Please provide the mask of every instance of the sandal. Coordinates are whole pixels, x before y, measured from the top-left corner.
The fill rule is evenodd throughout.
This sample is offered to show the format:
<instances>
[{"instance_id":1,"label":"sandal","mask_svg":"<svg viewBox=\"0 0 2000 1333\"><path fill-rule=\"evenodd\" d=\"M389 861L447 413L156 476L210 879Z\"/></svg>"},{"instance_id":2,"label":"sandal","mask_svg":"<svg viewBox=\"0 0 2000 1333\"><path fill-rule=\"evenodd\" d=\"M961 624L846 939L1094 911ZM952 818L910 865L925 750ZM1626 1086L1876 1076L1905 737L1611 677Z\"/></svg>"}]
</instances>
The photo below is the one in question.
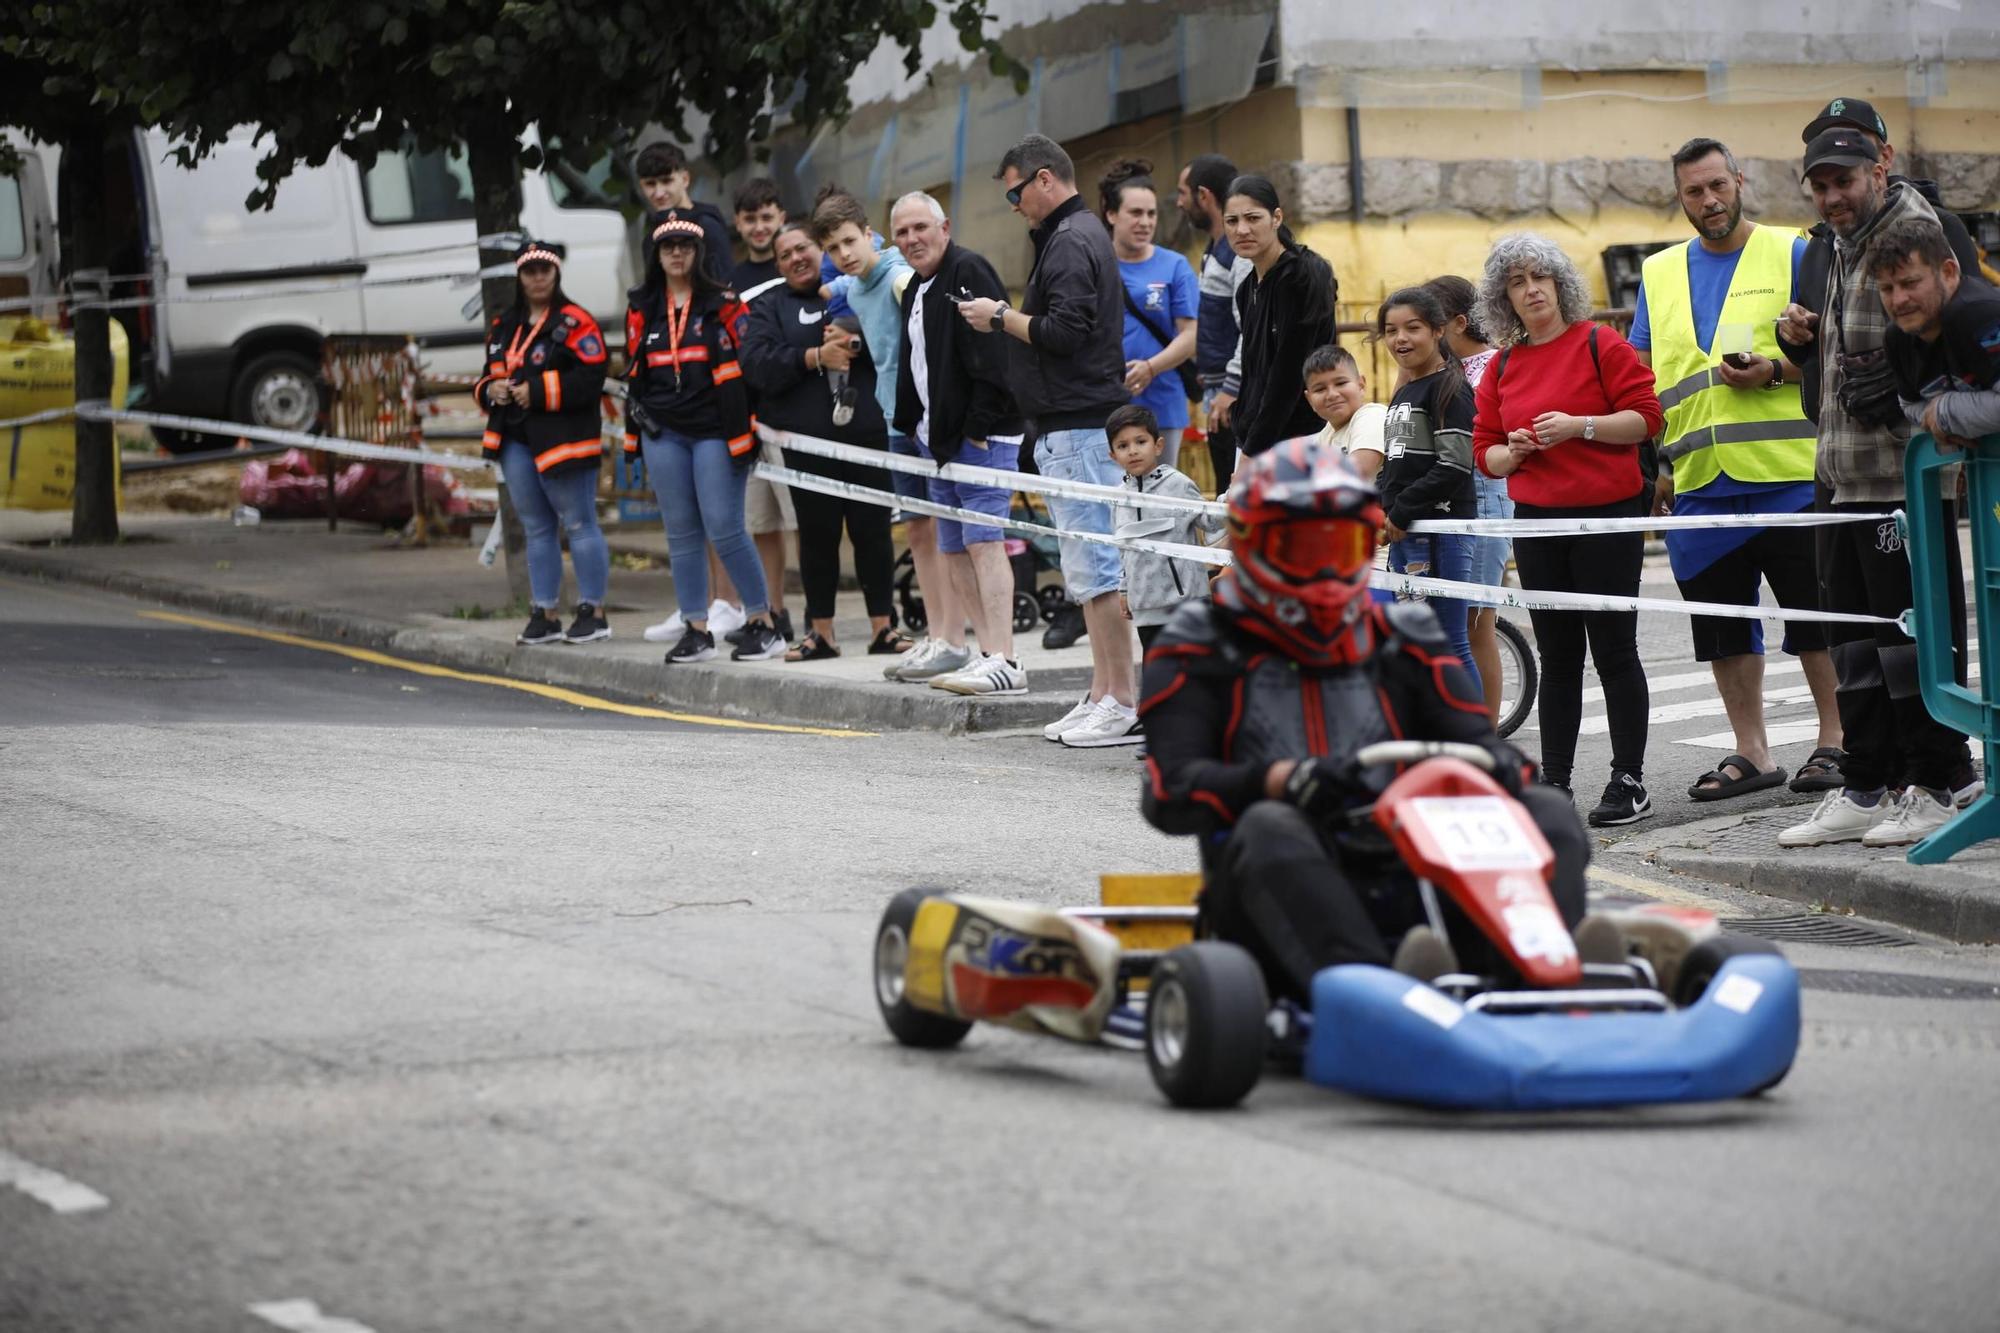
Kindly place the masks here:
<instances>
[{"instance_id":1,"label":"sandal","mask_svg":"<svg viewBox=\"0 0 2000 1333\"><path fill-rule=\"evenodd\" d=\"M840 656L839 648L825 639L816 631L808 631L798 643L786 652L784 660L791 663L828 659Z\"/></svg>"},{"instance_id":2,"label":"sandal","mask_svg":"<svg viewBox=\"0 0 2000 1333\"><path fill-rule=\"evenodd\" d=\"M867 650L870 655L903 655L915 646L914 641L895 627L891 626L882 629L875 634Z\"/></svg>"},{"instance_id":3,"label":"sandal","mask_svg":"<svg viewBox=\"0 0 2000 1333\"><path fill-rule=\"evenodd\" d=\"M1814 750L1809 758L1797 771L1789 784L1790 791L1803 794L1824 792L1842 787L1845 781L1841 769L1846 757L1845 751L1837 747L1821 747Z\"/></svg>"},{"instance_id":4,"label":"sandal","mask_svg":"<svg viewBox=\"0 0 2000 1333\"><path fill-rule=\"evenodd\" d=\"M1757 771L1751 762L1740 754L1731 754L1719 763L1714 770L1704 774L1688 789L1689 796L1696 801L1707 802L1731 798L1776 786L1785 783L1787 772L1782 766L1763 772Z\"/></svg>"}]
</instances>

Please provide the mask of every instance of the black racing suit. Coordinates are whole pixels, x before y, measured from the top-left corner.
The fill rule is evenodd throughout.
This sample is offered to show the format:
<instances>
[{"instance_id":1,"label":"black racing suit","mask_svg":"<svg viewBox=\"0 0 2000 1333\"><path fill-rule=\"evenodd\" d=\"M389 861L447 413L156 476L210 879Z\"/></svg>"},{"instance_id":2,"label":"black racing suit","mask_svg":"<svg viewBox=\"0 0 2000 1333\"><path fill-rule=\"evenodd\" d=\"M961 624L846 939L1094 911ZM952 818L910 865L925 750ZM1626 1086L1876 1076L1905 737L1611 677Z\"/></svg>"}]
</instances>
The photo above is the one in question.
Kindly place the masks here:
<instances>
[{"instance_id":1,"label":"black racing suit","mask_svg":"<svg viewBox=\"0 0 2000 1333\"><path fill-rule=\"evenodd\" d=\"M1303 666L1221 605L1192 601L1178 609L1146 657L1141 694L1148 751L1143 813L1162 832L1198 836L1206 881L1200 904L1204 932L1246 947L1258 960L1274 993L1309 1004L1311 979L1323 967L1346 963L1390 964L1392 943L1425 917L1414 879L1372 822L1349 828L1316 823L1295 805L1266 796L1266 774L1274 762L1326 756L1339 763L1377 740L1418 739L1473 743L1495 755L1503 785L1520 786L1522 802L1556 854L1552 891L1563 920L1573 928L1584 915L1588 842L1571 798L1533 782L1534 767L1496 734L1478 692L1428 607L1412 602L1369 607L1356 632L1373 649L1355 664L1322 668ZM1445 922L1462 964L1484 972L1500 969L1499 956L1454 907L1445 902ZM1360 773L1354 804L1369 803L1401 770L1378 766Z\"/></svg>"}]
</instances>

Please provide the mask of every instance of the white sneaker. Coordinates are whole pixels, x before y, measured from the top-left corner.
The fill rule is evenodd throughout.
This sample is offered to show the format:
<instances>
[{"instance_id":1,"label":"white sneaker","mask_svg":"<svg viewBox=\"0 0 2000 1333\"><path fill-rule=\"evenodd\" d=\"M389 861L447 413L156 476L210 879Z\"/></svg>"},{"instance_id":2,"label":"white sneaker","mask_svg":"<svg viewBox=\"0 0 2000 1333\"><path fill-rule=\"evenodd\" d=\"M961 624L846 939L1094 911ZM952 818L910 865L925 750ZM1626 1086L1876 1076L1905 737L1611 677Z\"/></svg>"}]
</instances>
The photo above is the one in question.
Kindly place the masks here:
<instances>
[{"instance_id":1,"label":"white sneaker","mask_svg":"<svg viewBox=\"0 0 2000 1333\"><path fill-rule=\"evenodd\" d=\"M930 680L930 687L962 695L977 696L1023 695L1028 692L1027 673L1017 662L1011 662L997 654L985 654L959 670Z\"/></svg>"},{"instance_id":2,"label":"white sneaker","mask_svg":"<svg viewBox=\"0 0 2000 1333\"><path fill-rule=\"evenodd\" d=\"M907 683L921 683L959 671L974 662L976 658L969 646L954 646L941 639L932 640L932 651L922 660L903 664L896 669L893 679Z\"/></svg>"},{"instance_id":3,"label":"white sneaker","mask_svg":"<svg viewBox=\"0 0 2000 1333\"><path fill-rule=\"evenodd\" d=\"M1052 742L1059 742L1068 730L1082 725L1096 714L1098 707L1097 703L1086 696L1061 718L1045 727L1042 733L1046 739Z\"/></svg>"},{"instance_id":4,"label":"white sneaker","mask_svg":"<svg viewBox=\"0 0 2000 1333\"><path fill-rule=\"evenodd\" d=\"M1837 842L1860 840L1893 812L1896 802L1887 792L1873 806L1865 807L1852 800L1845 789L1836 789L1826 793L1811 819L1781 831L1777 838L1778 846L1790 848L1814 846Z\"/></svg>"},{"instance_id":5,"label":"white sneaker","mask_svg":"<svg viewBox=\"0 0 2000 1333\"><path fill-rule=\"evenodd\" d=\"M677 642L682 635L685 625L682 615L677 609L668 619L645 629L642 636L647 642Z\"/></svg>"},{"instance_id":6,"label":"white sneaker","mask_svg":"<svg viewBox=\"0 0 2000 1333\"><path fill-rule=\"evenodd\" d=\"M1099 701L1095 714L1081 724L1064 732L1060 738L1063 745L1074 748L1097 748L1144 743L1144 734L1135 709L1118 703L1108 695Z\"/></svg>"},{"instance_id":7,"label":"white sneaker","mask_svg":"<svg viewBox=\"0 0 2000 1333\"><path fill-rule=\"evenodd\" d=\"M920 665L944 642L927 635L919 638L913 646L883 668L884 679L894 680L899 679L898 673L906 666Z\"/></svg>"},{"instance_id":8,"label":"white sneaker","mask_svg":"<svg viewBox=\"0 0 2000 1333\"><path fill-rule=\"evenodd\" d=\"M1957 815L1957 808L1948 800L1941 800L1921 787L1911 785L1889 814L1865 833L1861 840L1865 847L1882 848L1914 844L1949 823Z\"/></svg>"},{"instance_id":9,"label":"white sneaker","mask_svg":"<svg viewBox=\"0 0 2000 1333\"><path fill-rule=\"evenodd\" d=\"M744 627L748 622L748 618L742 608L717 598L709 607L708 632L717 639L723 639L729 634Z\"/></svg>"},{"instance_id":10,"label":"white sneaker","mask_svg":"<svg viewBox=\"0 0 2000 1333\"><path fill-rule=\"evenodd\" d=\"M1952 803L1957 810L1963 810L1985 792L1985 784L1982 778L1975 777L1964 786L1954 789L1952 793Z\"/></svg>"}]
</instances>

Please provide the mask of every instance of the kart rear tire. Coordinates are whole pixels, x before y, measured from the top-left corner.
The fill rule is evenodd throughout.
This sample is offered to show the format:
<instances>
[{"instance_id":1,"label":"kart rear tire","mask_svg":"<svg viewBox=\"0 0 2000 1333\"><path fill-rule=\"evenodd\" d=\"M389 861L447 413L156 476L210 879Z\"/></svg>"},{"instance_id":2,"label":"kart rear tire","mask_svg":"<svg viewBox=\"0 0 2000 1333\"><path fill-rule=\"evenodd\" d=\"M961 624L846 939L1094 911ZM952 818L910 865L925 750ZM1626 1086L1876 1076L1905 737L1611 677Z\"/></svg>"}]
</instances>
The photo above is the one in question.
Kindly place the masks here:
<instances>
[{"instance_id":1,"label":"kart rear tire","mask_svg":"<svg viewBox=\"0 0 2000 1333\"><path fill-rule=\"evenodd\" d=\"M921 1049L944 1049L957 1045L971 1029L972 1024L912 1006L903 992L904 964L907 960L909 935L919 907L927 899L945 892L935 888L911 888L898 893L887 905L878 927L873 958L873 983L878 1006L887 1028L901 1045Z\"/></svg>"},{"instance_id":2,"label":"kart rear tire","mask_svg":"<svg viewBox=\"0 0 2000 1333\"><path fill-rule=\"evenodd\" d=\"M1267 1053L1270 1003L1261 970L1248 951L1220 941L1201 941L1174 949L1156 964L1149 985L1146 1015L1147 1064L1156 1085L1173 1105L1197 1110L1235 1106L1253 1089L1262 1071Z\"/></svg>"},{"instance_id":3,"label":"kart rear tire","mask_svg":"<svg viewBox=\"0 0 2000 1333\"><path fill-rule=\"evenodd\" d=\"M1722 934L1703 941L1691 947L1682 962L1675 983L1673 1001L1676 1007L1685 1008L1699 1001L1725 962L1734 957L1750 955L1782 955L1781 950L1771 942L1744 935Z\"/></svg>"}]
</instances>

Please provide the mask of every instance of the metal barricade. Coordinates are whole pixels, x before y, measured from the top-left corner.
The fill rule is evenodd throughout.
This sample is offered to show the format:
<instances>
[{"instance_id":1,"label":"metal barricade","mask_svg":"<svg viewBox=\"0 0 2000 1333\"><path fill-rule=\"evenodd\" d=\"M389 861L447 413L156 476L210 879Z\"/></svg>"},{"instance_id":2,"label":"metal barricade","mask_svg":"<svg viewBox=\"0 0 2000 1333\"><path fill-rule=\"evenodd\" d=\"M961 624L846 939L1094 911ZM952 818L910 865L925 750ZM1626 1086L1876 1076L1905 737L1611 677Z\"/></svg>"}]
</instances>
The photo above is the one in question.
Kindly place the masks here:
<instances>
[{"instance_id":1,"label":"metal barricade","mask_svg":"<svg viewBox=\"0 0 2000 1333\"><path fill-rule=\"evenodd\" d=\"M327 410L328 433L347 439L420 448L424 441L422 422L416 406L421 369L416 344L407 337L376 335L331 335L324 342L322 374L330 392ZM426 544L434 516L428 509L421 467L406 464L413 516L404 538L416 544ZM337 458L321 452L320 465L326 477L329 531L337 525Z\"/></svg>"},{"instance_id":2,"label":"metal barricade","mask_svg":"<svg viewBox=\"0 0 2000 1333\"><path fill-rule=\"evenodd\" d=\"M1987 791L1948 824L1910 849L1907 859L1912 864L1937 864L1974 845L2000 837L2000 804L1991 787L2000 750L2000 673L1992 666L2000 639L2000 436L1987 436L1969 450L1944 450L1930 434L1919 432L1910 441L1905 454L1906 507L1899 520L1912 567L1913 604L1909 631L1916 641L1923 699L1930 713L1940 722L1977 740L1982 745ZM1953 602L1964 597L1967 589L1949 577L1946 542L1957 542L1957 532L1943 526L1943 505L1952 468L1964 466L1965 513L1971 529L1971 566L1968 572L1982 669L1977 687L1960 684L1952 630Z\"/></svg>"}]
</instances>

